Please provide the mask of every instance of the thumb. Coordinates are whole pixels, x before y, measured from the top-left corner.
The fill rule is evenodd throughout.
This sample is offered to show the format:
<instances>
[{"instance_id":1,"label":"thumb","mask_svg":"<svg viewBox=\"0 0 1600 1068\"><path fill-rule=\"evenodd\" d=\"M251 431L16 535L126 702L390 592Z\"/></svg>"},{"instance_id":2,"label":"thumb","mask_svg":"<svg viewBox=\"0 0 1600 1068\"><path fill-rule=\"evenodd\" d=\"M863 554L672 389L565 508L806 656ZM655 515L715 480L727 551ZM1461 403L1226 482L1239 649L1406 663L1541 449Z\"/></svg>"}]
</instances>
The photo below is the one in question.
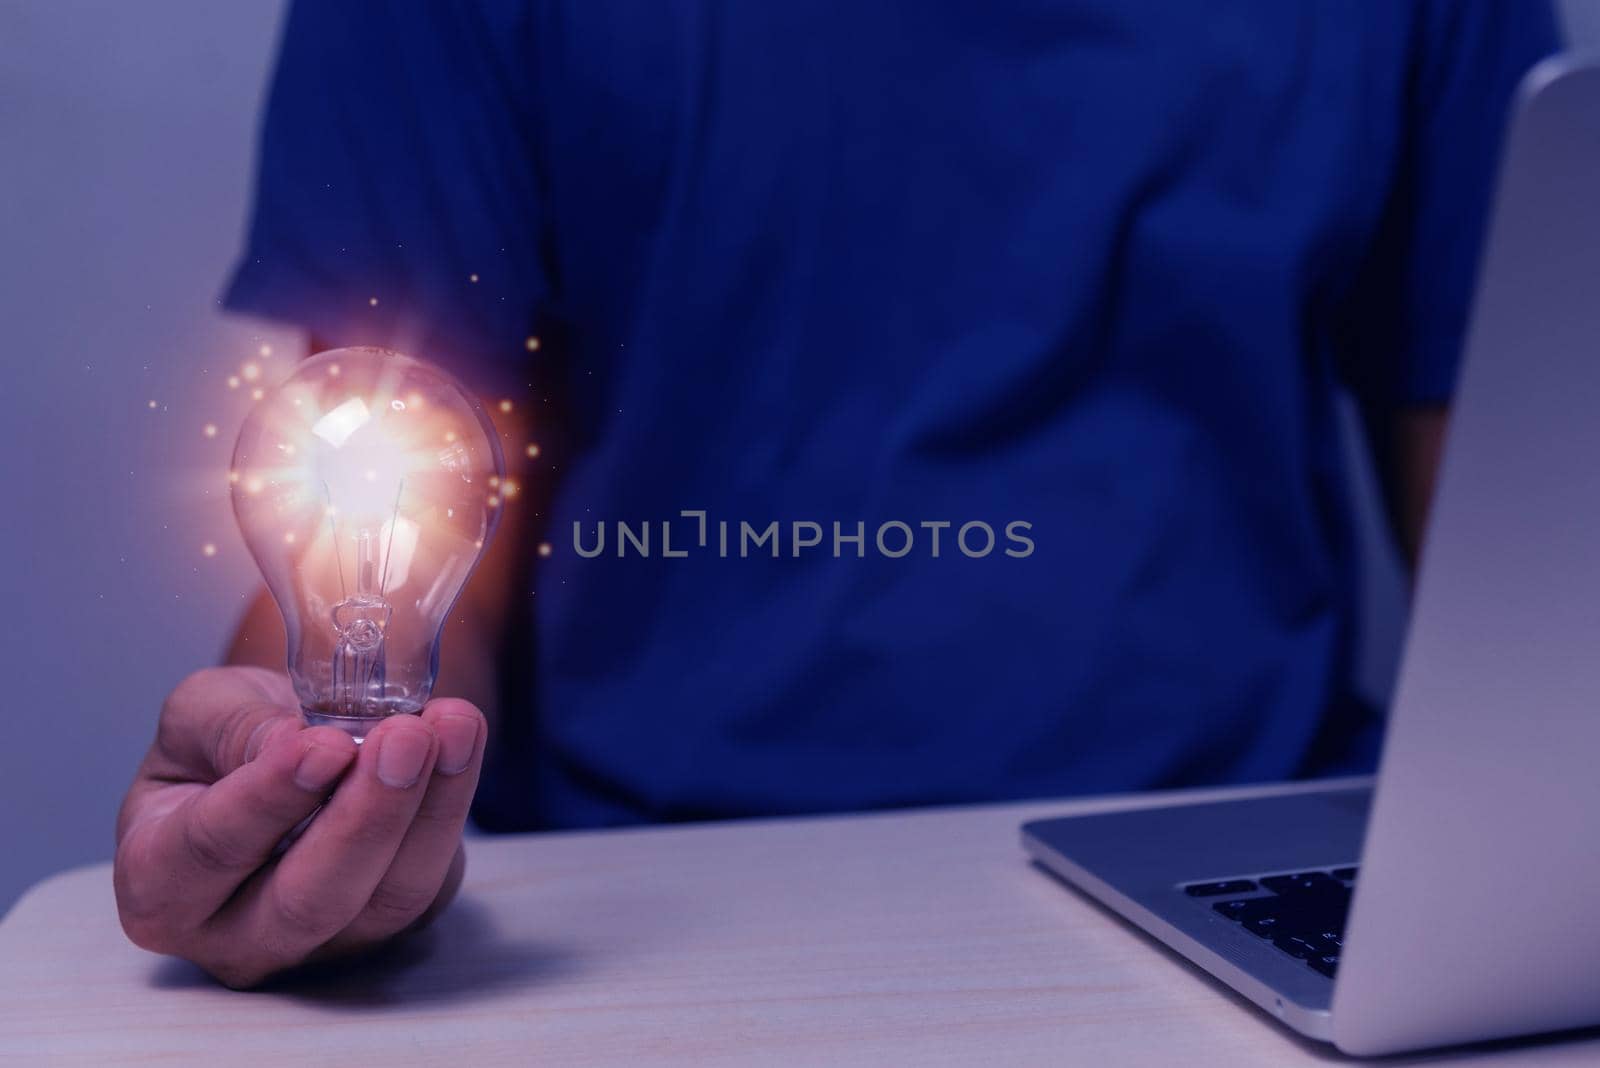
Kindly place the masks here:
<instances>
[{"instance_id":1,"label":"thumb","mask_svg":"<svg viewBox=\"0 0 1600 1068\"><path fill-rule=\"evenodd\" d=\"M299 708L283 704L262 684L255 671L237 668L217 668L199 672L184 680L169 697L162 710L155 747L170 777L212 783L237 769L261 751L277 732L300 728Z\"/></svg>"},{"instance_id":2,"label":"thumb","mask_svg":"<svg viewBox=\"0 0 1600 1068\"><path fill-rule=\"evenodd\" d=\"M304 727L299 710L271 703L251 703L239 706L224 715L218 729L210 760L210 770L217 780L251 761L279 736L296 732Z\"/></svg>"}]
</instances>

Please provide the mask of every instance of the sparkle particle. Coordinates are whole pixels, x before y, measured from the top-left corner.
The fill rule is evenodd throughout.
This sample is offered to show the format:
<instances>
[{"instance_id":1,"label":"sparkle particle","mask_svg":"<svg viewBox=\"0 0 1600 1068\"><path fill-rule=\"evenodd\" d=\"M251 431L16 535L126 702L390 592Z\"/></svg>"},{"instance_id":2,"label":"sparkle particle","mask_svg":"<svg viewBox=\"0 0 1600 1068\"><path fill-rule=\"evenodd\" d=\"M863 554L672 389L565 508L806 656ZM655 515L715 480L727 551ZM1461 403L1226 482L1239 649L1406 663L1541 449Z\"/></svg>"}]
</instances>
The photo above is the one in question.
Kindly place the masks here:
<instances>
[{"instance_id":1,"label":"sparkle particle","mask_svg":"<svg viewBox=\"0 0 1600 1068\"><path fill-rule=\"evenodd\" d=\"M497 507L501 504L499 497L491 495L487 500L487 503L490 508Z\"/></svg>"},{"instance_id":2,"label":"sparkle particle","mask_svg":"<svg viewBox=\"0 0 1600 1068\"><path fill-rule=\"evenodd\" d=\"M541 542L538 546L537 550L539 557L549 557L553 551L551 543L547 542Z\"/></svg>"},{"instance_id":3,"label":"sparkle particle","mask_svg":"<svg viewBox=\"0 0 1600 1068\"><path fill-rule=\"evenodd\" d=\"M218 427L213 423L206 423L203 428L203 433L206 438L215 438L218 433Z\"/></svg>"},{"instance_id":4,"label":"sparkle particle","mask_svg":"<svg viewBox=\"0 0 1600 1068\"><path fill-rule=\"evenodd\" d=\"M479 283L479 276L476 272L469 275L469 281L474 284Z\"/></svg>"},{"instance_id":5,"label":"sparkle particle","mask_svg":"<svg viewBox=\"0 0 1600 1068\"><path fill-rule=\"evenodd\" d=\"M214 557L217 553L217 546L213 543L208 542L203 545L201 549L202 553L205 557Z\"/></svg>"},{"instance_id":6,"label":"sparkle particle","mask_svg":"<svg viewBox=\"0 0 1600 1068\"><path fill-rule=\"evenodd\" d=\"M525 339L525 347L528 352L535 352L539 350L541 346L541 340L536 336L530 336Z\"/></svg>"},{"instance_id":7,"label":"sparkle particle","mask_svg":"<svg viewBox=\"0 0 1600 1068\"><path fill-rule=\"evenodd\" d=\"M380 303L377 297L374 296L369 298L369 306L375 307Z\"/></svg>"},{"instance_id":8,"label":"sparkle particle","mask_svg":"<svg viewBox=\"0 0 1600 1068\"><path fill-rule=\"evenodd\" d=\"M230 375L227 380L227 384L228 388L233 389L239 388L241 381L237 375Z\"/></svg>"},{"instance_id":9,"label":"sparkle particle","mask_svg":"<svg viewBox=\"0 0 1600 1068\"><path fill-rule=\"evenodd\" d=\"M531 443L526 446L525 452L528 458L537 458L540 454L540 447L536 444Z\"/></svg>"},{"instance_id":10,"label":"sparkle particle","mask_svg":"<svg viewBox=\"0 0 1600 1068\"><path fill-rule=\"evenodd\" d=\"M285 543L290 545L295 544L296 540L295 532L290 531L285 533L284 538Z\"/></svg>"},{"instance_id":11,"label":"sparkle particle","mask_svg":"<svg viewBox=\"0 0 1600 1068\"><path fill-rule=\"evenodd\" d=\"M261 358L271 358L273 351L271 345L267 344L263 344L258 348L258 353Z\"/></svg>"},{"instance_id":12,"label":"sparkle particle","mask_svg":"<svg viewBox=\"0 0 1600 1068\"><path fill-rule=\"evenodd\" d=\"M513 409L513 403L508 399L502 399L499 403L499 410L503 413L510 413ZM152 407L154 406L154 402L152 402Z\"/></svg>"},{"instance_id":13,"label":"sparkle particle","mask_svg":"<svg viewBox=\"0 0 1600 1068\"><path fill-rule=\"evenodd\" d=\"M253 400L259 401L263 399L264 395L264 390L260 388L252 389L251 395Z\"/></svg>"},{"instance_id":14,"label":"sparkle particle","mask_svg":"<svg viewBox=\"0 0 1600 1068\"><path fill-rule=\"evenodd\" d=\"M501 487L501 495L506 499L513 499L520 493L520 486L515 481L507 479Z\"/></svg>"},{"instance_id":15,"label":"sparkle particle","mask_svg":"<svg viewBox=\"0 0 1600 1068\"><path fill-rule=\"evenodd\" d=\"M243 365L240 370L241 377L246 381L254 382L260 377L260 369L258 365L252 362L248 362Z\"/></svg>"}]
</instances>

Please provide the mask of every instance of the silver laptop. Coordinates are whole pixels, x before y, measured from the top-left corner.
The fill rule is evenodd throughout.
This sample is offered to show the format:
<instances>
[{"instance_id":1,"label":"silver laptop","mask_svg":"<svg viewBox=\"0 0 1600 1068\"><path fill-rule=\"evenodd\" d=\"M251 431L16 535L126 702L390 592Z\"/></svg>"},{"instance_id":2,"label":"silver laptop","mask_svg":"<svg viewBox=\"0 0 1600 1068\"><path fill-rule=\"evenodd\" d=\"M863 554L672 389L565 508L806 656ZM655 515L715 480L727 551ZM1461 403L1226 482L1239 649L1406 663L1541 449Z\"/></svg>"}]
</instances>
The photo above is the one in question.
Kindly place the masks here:
<instances>
[{"instance_id":1,"label":"silver laptop","mask_svg":"<svg viewBox=\"0 0 1600 1068\"><path fill-rule=\"evenodd\" d=\"M1515 106L1464 364L1379 774L1373 787L1335 787L1263 800L1180 806L1034 822L1023 827L1024 845L1039 864L1199 965L1295 1030L1354 1054L1374 1054L1600 1024L1600 62L1557 57L1528 74Z\"/></svg>"}]
</instances>

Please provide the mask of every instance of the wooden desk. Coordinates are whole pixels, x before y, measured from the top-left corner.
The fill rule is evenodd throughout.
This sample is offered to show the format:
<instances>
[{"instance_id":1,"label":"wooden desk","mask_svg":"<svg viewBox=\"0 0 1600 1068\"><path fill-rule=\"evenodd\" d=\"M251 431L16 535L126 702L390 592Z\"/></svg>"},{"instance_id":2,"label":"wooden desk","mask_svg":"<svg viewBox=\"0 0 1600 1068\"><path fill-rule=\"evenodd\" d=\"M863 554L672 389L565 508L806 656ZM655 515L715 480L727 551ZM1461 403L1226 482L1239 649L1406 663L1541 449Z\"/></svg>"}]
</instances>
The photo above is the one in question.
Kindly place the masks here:
<instances>
[{"instance_id":1,"label":"wooden desk","mask_svg":"<svg viewBox=\"0 0 1600 1068\"><path fill-rule=\"evenodd\" d=\"M369 969L273 992L237 993L216 987L190 966L132 948L117 925L107 865L67 872L32 888L0 925L0 1063L296 1065L717 1063L870 1064L1290 1065L1338 1058L1331 1048L1302 1042L1198 972L1029 865L1018 844L1018 823L1034 816L1142 803L1128 798L1073 803L990 806L913 813L473 840L464 896L433 931ZM1600 1064L1600 1040L1592 1036L1452 1054L1475 1062L1542 1064ZM1196 800L1253 791L1195 793Z\"/></svg>"}]
</instances>

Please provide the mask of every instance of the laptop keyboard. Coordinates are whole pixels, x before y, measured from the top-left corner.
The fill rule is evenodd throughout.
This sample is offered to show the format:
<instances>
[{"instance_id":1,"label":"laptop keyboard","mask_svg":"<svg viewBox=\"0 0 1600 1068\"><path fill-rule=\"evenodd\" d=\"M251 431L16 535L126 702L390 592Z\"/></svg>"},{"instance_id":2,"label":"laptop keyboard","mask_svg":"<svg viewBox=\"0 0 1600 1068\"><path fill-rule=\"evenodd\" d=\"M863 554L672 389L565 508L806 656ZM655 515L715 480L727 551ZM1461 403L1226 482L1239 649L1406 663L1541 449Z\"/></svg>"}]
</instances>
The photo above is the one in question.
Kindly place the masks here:
<instances>
[{"instance_id":1,"label":"laptop keyboard","mask_svg":"<svg viewBox=\"0 0 1600 1068\"><path fill-rule=\"evenodd\" d=\"M1248 879L1244 878L1184 885L1183 890L1189 896L1202 899L1221 898L1211 904L1215 911L1331 979L1336 974L1351 894L1358 871L1356 867L1341 867Z\"/></svg>"}]
</instances>

